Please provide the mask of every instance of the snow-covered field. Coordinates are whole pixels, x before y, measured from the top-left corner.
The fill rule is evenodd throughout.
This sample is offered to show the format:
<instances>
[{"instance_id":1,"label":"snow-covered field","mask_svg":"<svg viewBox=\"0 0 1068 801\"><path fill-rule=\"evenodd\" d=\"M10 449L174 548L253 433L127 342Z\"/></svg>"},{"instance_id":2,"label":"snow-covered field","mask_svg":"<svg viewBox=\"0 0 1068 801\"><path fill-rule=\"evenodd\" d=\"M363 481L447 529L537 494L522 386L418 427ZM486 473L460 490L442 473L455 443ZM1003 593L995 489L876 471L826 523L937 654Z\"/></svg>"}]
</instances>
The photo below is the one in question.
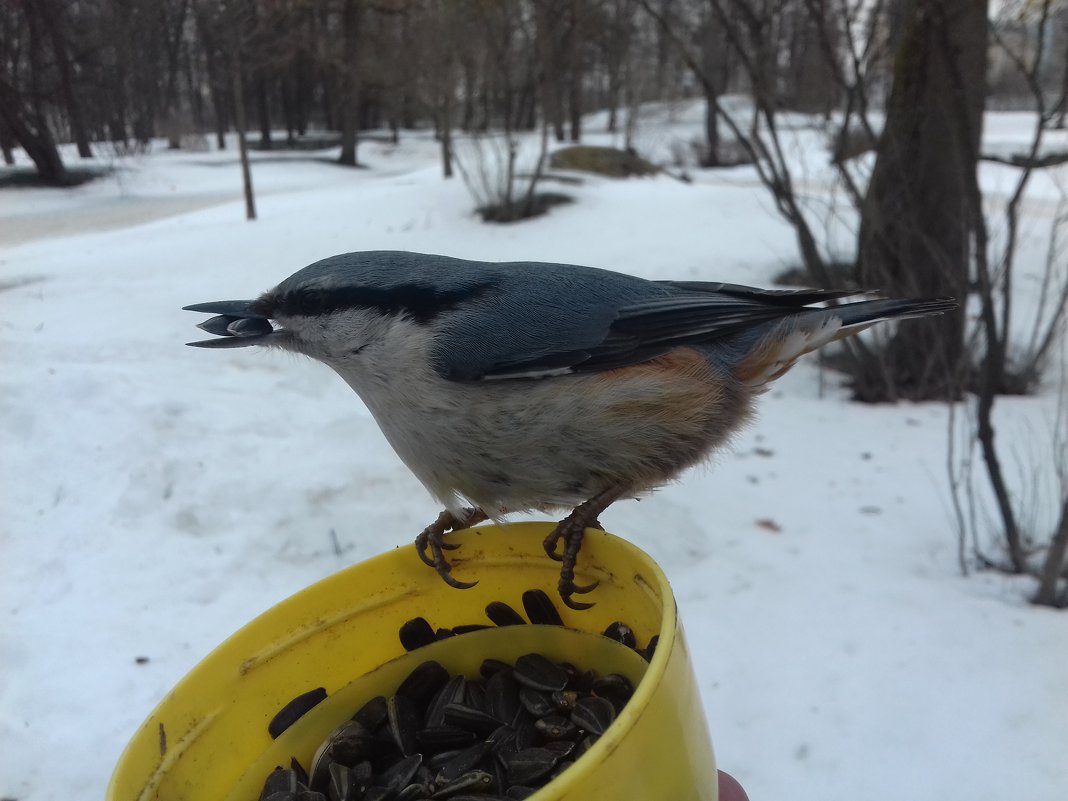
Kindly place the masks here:
<instances>
[{"instance_id":1,"label":"snow-covered field","mask_svg":"<svg viewBox=\"0 0 1068 801\"><path fill-rule=\"evenodd\" d=\"M186 349L200 317L179 310L185 303L255 295L315 259L350 250L402 249L494 260L530 259L590 264L648 276L765 284L794 261L792 236L749 171L697 172L689 186L667 177L626 181L589 178L567 190L578 202L522 224L492 227L478 222L462 182L441 180L434 141L405 133L399 146L368 142L359 149L366 170L338 169L321 154L253 154L260 220L244 222L235 153L162 153L116 161L117 175L70 190L0 190L0 616L0 798L28 801L99 798L126 739L171 686L222 639L275 602L348 564L405 543L439 511L398 461L355 396L326 367L275 353ZM939 405L860 406L848 403L835 377L810 360L780 381L730 452L641 503L620 502L601 519L609 530L633 540L660 561L676 589L721 767L737 775L753 799L866 799L870 801L1062 800L1068 784L1068 616L1028 605L1032 582L988 574L960 577L945 474L948 409ZM1018 443L1017 492L1032 491L1036 470L1046 470L1056 405L1052 390L1039 397L1001 401L998 436ZM693 113L642 132L645 148L666 151L700 124ZM1008 141L1020 127L1007 114L992 129ZM995 187L1003 168L990 167L983 180ZM592 120L590 142L608 141Z\"/></svg>"}]
</instances>

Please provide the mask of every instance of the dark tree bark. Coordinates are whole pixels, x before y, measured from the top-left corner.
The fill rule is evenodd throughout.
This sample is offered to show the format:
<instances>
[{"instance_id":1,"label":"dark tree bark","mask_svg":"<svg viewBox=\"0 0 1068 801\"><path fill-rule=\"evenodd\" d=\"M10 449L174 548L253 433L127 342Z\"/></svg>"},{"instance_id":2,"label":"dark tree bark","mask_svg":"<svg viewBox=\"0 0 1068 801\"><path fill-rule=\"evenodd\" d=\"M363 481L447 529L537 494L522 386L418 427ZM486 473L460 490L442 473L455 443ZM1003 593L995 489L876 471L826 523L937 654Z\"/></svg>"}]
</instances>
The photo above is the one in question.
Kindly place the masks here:
<instances>
[{"instance_id":1,"label":"dark tree bark","mask_svg":"<svg viewBox=\"0 0 1068 801\"><path fill-rule=\"evenodd\" d=\"M338 112L341 123L341 152L339 158L340 165L357 166L357 156L359 113L357 75L356 74L362 9L360 0L345 0L342 16L342 50L341 55L339 105Z\"/></svg>"},{"instance_id":2,"label":"dark tree bark","mask_svg":"<svg viewBox=\"0 0 1068 801\"><path fill-rule=\"evenodd\" d=\"M559 3L546 0L535 5L535 14L537 33L537 44L541 62L541 81L542 105L547 118L551 124L556 141L561 142L565 141L565 136L562 92L561 47L562 9Z\"/></svg>"},{"instance_id":3,"label":"dark tree bark","mask_svg":"<svg viewBox=\"0 0 1068 801\"><path fill-rule=\"evenodd\" d=\"M23 7L28 35L27 39L28 57L28 92L22 93L4 77L0 76L0 117L15 139L26 151L34 163L39 177L44 182L55 185L63 185L67 179L67 174L48 123L44 102L45 94L41 83L46 61L40 21L32 0L24 0Z\"/></svg>"},{"instance_id":4,"label":"dark tree bark","mask_svg":"<svg viewBox=\"0 0 1068 801\"><path fill-rule=\"evenodd\" d=\"M701 166L706 167L716 167L721 165L719 128L720 118L719 98L725 91L729 74L727 54L728 45L721 26L712 17L706 17L698 31L700 59L700 69L693 72L701 86L705 101L705 129L706 147Z\"/></svg>"},{"instance_id":5,"label":"dark tree bark","mask_svg":"<svg viewBox=\"0 0 1068 801\"><path fill-rule=\"evenodd\" d=\"M39 15L41 25L47 30L59 76L59 92L66 110L71 134L81 158L92 158L92 153L81 107L74 85L73 70L63 27L63 5L49 0L36 0L27 5L27 13Z\"/></svg>"},{"instance_id":6,"label":"dark tree bark","mask_svg":"<svg viewBox=\"0 0 1068 801\"><path fill-rule=\"evenodd\" d=\"M260 135L259 148L269 151L272 147L270 113L270 106L266 79L261 73L256 80L256 98Z\"/></svg>"},{"instance_id":7,"label":"dark tree bark","mask_svg":"<svg viewBox=\"0 0 1068 801\"><path fill-rule=\"evenodd\" d=\"M244 102L243 83L240 59L240 49L235 44L235 51L231 57L231 73L233 89L234 110L235 126L237 130L246 212L246 220L256 220L256 212L246 133L247 125Z\"/></svg>"},{"instance_id":8,"label":"dark tree bark","mask_svg":"<svg viewBox=\"0 0 1068 801\"><path fill-rule=\"evenodd\" d=\"M1034 598L1034 603L1049 606L1063 606L1068 605L1068 593L1063 593L1058 597L1057 588L1066 566L1066 554L1068 554L1068 497L1062 503L1058 527L1050 544L1040 576L1040 586Z\"/></svg>"},{"instance_id":9,"label":"dark tree bark","mask_svg":"<svg viewBox=\"0 0 1068 801\"><path fill-rule=\"evenodd\" d=\"M974 223L965 200L976 170L983 109L987 44L987 0L913 0L907 13L894 67L894 80L874 171L864 204L859 247L860 284L905 297L966 297ZM864 400L957 398L965 360L963 315L955 313L902 325L868 374L858 377L854 390Z\"/></svg>"},{"instance_id":10,"label":"dark tree bark","mask_svg":"<svg viewBox=\"0 0 1068 801\"><path fill-rule=\"evenodd\" d=\"M585 21L584 9L580 0L571 0L569 7L569 24L565 46L567 55L566 60L568 71L568 100L570 140L577 143L581 141L583 105L583 84L585 63L583 58Z\"/></svg>"},{"instance_id":11,"label":"dark tree bark","mask_svg":"<svg viewBox=\"0 0 1068 801\"><path fill-rule=\"evenodd\" d=\"M12 134L14 138L25 150L35 165L38 175L43 182L54 185L64 185L67 180L67 174L54 140L40 109L28 107L16 90L4 80L0 78L0 119Z\"/></svg>"},{"instance_id":12,"label":"dark tree bark","mask_svg":"<svg viewBox=\"0 0 1068 801\"><path fill-rule=\"evenodd\" d=\"M225 150L225 133L228 126L227 101L225 86L225 67L220 62L215 35L215 20L210 17L202 3L197 2L194 7L194 14L201 44L203 49L208 80L208 85L214 116L216 143L218 150Z\"/></svg>"},{"instance_id":13,"label":"dark tree bark","mask_svg":"<svg viewBox=\"0 0 1068 801\"><path fill-rule=\"evenodd\" d=\"M0 112L0 152L2 152L4 163L9 166L15 164L13 150L16 144L13 136L8 126L4 115Z\"/></svg>"}]
</instances>

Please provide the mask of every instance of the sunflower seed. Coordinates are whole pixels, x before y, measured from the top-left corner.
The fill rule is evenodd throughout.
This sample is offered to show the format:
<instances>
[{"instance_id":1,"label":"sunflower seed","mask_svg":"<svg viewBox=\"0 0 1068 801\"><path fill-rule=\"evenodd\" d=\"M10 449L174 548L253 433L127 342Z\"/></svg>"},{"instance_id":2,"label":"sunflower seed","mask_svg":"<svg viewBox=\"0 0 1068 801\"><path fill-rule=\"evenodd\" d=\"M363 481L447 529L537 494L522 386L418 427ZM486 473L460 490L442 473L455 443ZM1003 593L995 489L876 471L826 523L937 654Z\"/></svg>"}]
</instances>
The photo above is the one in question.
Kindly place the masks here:
<instances>
[{"instance_id":1,"label":"sunflower seed","mask_svg":"<svg viewBox=\"0 0 1068 801\"><path fill-rule=\"evenodd\" d=\"M594 682L592 690L595 695L609 700L616 711L617 715L633 694L634 690L633 686L627 678L619 674L610 674L598 679Z\"/></svg>"},{"instance_id":2,"label":"sunflower seed","mask_svg":"<svg viewBox=\"0 0 1068 801\"><path fill-rule=\"evenodd\" d=\"M423 758L421 754L415 754L396 762L381 773L378 778L377 782L386 787L390 788L396 792L410 784L422 762Z\"/></svg>"},{"instance_id":3,"label":"sunflower seed","mask_svg":"<svg viewBox=\"0 0 1068 801\"><path fill-rule=\"evenodd\" d=\"M522 602L528 618L532 624L556 625L562 626L563 622L556 608L547 593L539 589L525 591L522 596Z\"/></svg>"},{"instance_id":4,"label":"sunflower seed","mask_svg":"<svg viewBox=\"0 0 1068 801\"><path fill-rule=\"evenodd\" d=\"M524 750L533 747L542 741L542 739L535 726L534 720L530 718L523 718L516 727L516 734L515 743L517 750Z\"/></svg>"},{"instance_id":5,"label":"sunflower seed","mask_svg":"<svg viewBox=\"0 0 1068 801\"><path fill-rule=\"evenodd\" d=\"M617 715L612 703L608 699L597 697L587 697L577 701L571 715L571 721L580 728L594 735L601 735L612 723Z\"/></svg>"},{"instance_id":6,"label":"sunflower seed","mask_svg":"<svg viewBox=\"0 0 1068 801\"><path fill-rule=\"evenodd\" d=\"M382 696L376 696L369 701L358 711L353 715L352 720L361 724L369 732L374 732L387 720L388 714L386 699Z\"/></svg>"},{"instance_id":7,"label":"sunflower seed","mask_svg":"<svg viewBox=\"0 0 1068 801\"><path fill-rule=\"evenodd\" d=\"M514 672L515 679L525 685L534 689L547 691L562 690L567 686L568 674L566 669L552 662L540 654L531 653L519 657L516 661Z\"/></svg>"},{"instance_id":8,"label":"sunflower seed","mask_svg":"<svg viewBox=\"0 0 1068 801\"><path fill-rule=\"evenodd\" d=\"M646 660L651 662L655 654L659 639L659 635L654 635L650 640L643 654Z\"/></svg>"},{"instance_id":9,"label":"sunflower seed","mask_svg":"<svg viewBox=\"0 0 1068 801\"><path fill-rule=\"evenodd\" d=\"M409 698L420 712L426 709L429 702L450 681L450 673L439 663L435 661L426 661L415 668L404 680L396 691L396 695Z\"/></svg>"},{"instance_id":10,"label":"sunflower seed","mask_svg":"<svg viewBox=\"0 0 1068 801\"><path fill-rule=\"evenodd\" d=\"M627 624L617 621L610 624L603 633L604 636L614 640L632 649L636 649L637 645L634 633Z\"/></svg>"},{"instance_id":11,"label":"sunflower seed","mask_svg":"<svg viewBox=\"0 0 1068 801\"><path fill-rule=\"evenodd\" d=\"M461 674L450 678L428 705L425 721L426 727L441 727L444 723L444 708L451 703L462 703L466 695L466 680Z\"/></svg>"},{"instance_id":12,"label":"sunflower seed","mask_svg":"<svg viewBox=\"0 0 1068 801\"><path fill-rule=\"evenodd\" d=\"M523 798L564 772L596 742L599 734L608 728L635 689L627 678L616 673L601 677L565 662L555 663L537 653L521 656L514 665L488 659L479 667L484 679L453 676L438 663L426 660L409 673L393 695L371 698L350 719L336 728L319 746L312 761L312 781L294 759L290 769L278 768L267 777L259 801L425 801L432 798L444 801L488 801ZM538 599L529 592L525 600L528 614L537 619Z\"/></svg>"},{"instance_id":13,"label":"sunflower seed","mask_svg":"<svg viewBox=\"0 0 1068 801\"><path fill-rule=\"evenodd\" d=\"M418 801L429 798L428 788L424 785L420 783L413 783L399 792L394 799L394 801Z\"/></svg>"},{"instance_id":14,"label":"sunflower seed","mask_svg":"<svg viewBox=\"0 0 1068 801\"><path fill-rule=\"evenodd\" d=\"M543 747L553 753L558 759L568 756L576 748L576 743L572 740L562 740L551 740L545 743Z\"/></svg>"},{"instance_id":15,"label":"sunflower seed","mask_svg":"<svg viewBox=\"0 0 1068 801\"><path fill-rule=\"evenodd\" d=\"M331 801L357 801L357 788L352 769L339 763L331 763L328 768L329 780L327 787L327 795Z\"/></svg>"},{"instance_id":16,"label":"sunflower seed","mask_svg":"<svg viewBox=\"0 0 1068 801\"><path fill-rule=\"evenodd\" d=\"M494 788L494 778L490 773L483 771L469 771L450 781L433 794L431 798L440 799L449 798L461 794L475 794L484 793Z\"/></svg>"},{"instance_id":17,"label":"sunflower seed","mask_svg":"<svg viewBox=\"0 0 1068 801\"><path fill-rule=\"evenodd\" d=\"M272 719L268 725L268 732L273 739L277 739L281 734L306 713L327 697L325 688L319 687L296 696L285 705Z\"/></svg>"},{"instance_id":18,"label":"sunflower seed","mask_svg":"<svg viewBox=\"0 0 1068 801\"><path fill-rule=\"evenodd\" d=\"M512 666L505 662L494 659L485 659L480 666L480 674L484 679L488 679L495 673L503 671L512 674Z\"/></svg>"},{"instance_id":19,"label":"sunflower seed","mask_svg":"<svg viewBox=\"0 0 1068 801\"><path fill-rule=\"evenodd\" d=\"M208 333L220 336L232 336L233 334L227 330L229 326L242 318L226 315L216 315L196 325L196 327Z\"/></svg>"},{"instance_id":20,"label":"sunflower seed","mask_svg":"<svg viewBox=\"0 0 1068 801\"><path fill-rule=\"evenodd\" d=\"M390 734L399 749L404 756L411 756L417 750L416 736L421 721L413 701L405 696L394 696L387 700L388 722Z\"/></svg>"},{"instance_id":21,"label":"sunflower seed","mask_svg":"<svg viewBox=\"0 0 1068 801\"><path fill-rule=\"evenodd\" d=\"M427 620L421 617L416 617L403 624L399 631L400 642L406 651L411 651L431 643L435 641L435 633Z\"/></svg>"},{"instance_id":22,"label":"sunflower seed","mask_svg":"<svg viewBox=\"0 0 1068 801\"><path fill-rule=\"evenodd\" d=\"M560 715L553 714L543 718L536 720L534 725L538 732L547 739L551 740L568 739L574 737L577 732L577 726L570 720Z\"/></svg>"},{"instance_id":23,"label":"sunflower seed","mask_svg":"<svg viewBox=\"0 0 1068 801\"><path fill-rule=\"evenodd\" d=\"M476 631L487 629L493 627L483 624L465 624L452 627L452 631L457 635L460 635Z\"/></svg>"},{"instance_id":24,"label":"sunflower seed","mask_svg":"<svg viewBox=\"0 0 1068 801\"><path fill-rule=\"evenodd\" d=\"M488 712L488 709L485 684L477 682L468 682L465 687L465 691L464 704L468 706L483 712Z\"/></svg>"},{"instance_id":25,"label":"sunflower seed","mask_svg":"<svg viewBox=\"0 0 1068 801\"><path fill-rule=\"evenodd\" d=\"M484 736L494 731L501 725L501 721L499 721L492 716L476 708L460 704L453 703L446 706L444 712L444 719L446 724L468 730Z\"/></svg>"},{"instance_id":26,"label":"sunflower seed","mask_svg":"<svg viewBox=\"0 0 1068 801\"><path fill-rule=\"evenodd\" d=\"M514 784L526 784L548 774L556 764L556 757L547 749L534 747L522 750L511 756L506 766L508 780Z\"/></svg>"},{"instance_id":27,"label":"sunflower seed","mask_svg":"<svg viewBox=\"0 0 1068 801\"><path fill-rule=\"evenodd\" d=\"M283 792L290 793L295 793L304 788L304 783L299 781L296 771L289 769L285 769L279 766L274 769L265 782L261 795L261 801L271 794Z\"/></svg>"},{"instance_id":28,"label":"sunflower seed","mask_svg":"<svg viewBox=\"0 0 1068 801\"><path fill-rule=\"evenodd\" d=\"M229 334L240 337L260 335L270 333L274 330L269 320L256 318L240 318L228 324L226 330Z\"/></svg>"},{"instance_id":29,"label":"sunflower seed","mask_svg":"<svg viewBox=\"0 0 1068 801\"><path fill-rule=\"evenodd\" d=\"M444 765L461 754L466 750L462 749L452 749L439 752L430 757L426 763L426 767L430 770L436 773Z\"/></svg>"},{"instance_id":30,"label":"sunflower seed","mask_svg":"<svg viewBox=\"0 0 1068 801\"><path fill-rule=\"evenodd\" d=\"M354 721L349 721L337 729L328 740L328 753L331 760L350 766L376 755L382 751L382 742L365 729L362 725ZM317 772L317 768L313 768L313 773Z\"/></svg>"},{"instance_id":31,"label":"sunflower seed","mask_svg":"<svg viewBox=\"0 0 1068 801\"><path fill-rule=\"evenodd\" d=\"M499 671L486 681L486 712L502 723L508 723L513 720L519 708L519 686L510 672Z\"/></svg>"},{"instance_id":32,"label":"sunflower seed","mask_svg":"<svg viewBox=\"0 0 1068 801\"><path fill-rule=\"evenodd\" d=\"M488 746L484 743L479 743L458 753L452 758L438 768L435 780L438 784L443 785L474 769L488 752Z\"/></svg>"},{"instance_id":33,"label":"sunflower seed","mask_svg":"<svg viewBox=\"0 0 1068 801\"><path fill-rule=\"evenodd\" d=\"M552 705L556 711L562 714L569 713L574 706L579 696L577 691L569 690L553 692L550 697Z\"/></svg>"},{"instance_id":34,"label":"sunflower seed","mask_svg":"<svg viewBox=\"0 0 1068 801\"><path fill-rule=\"evenodd\" d=\"M543 693L528 687L522 687L519 691L519 700L523 707L536 717L542 717L553 712L554 708L549 697Z\"/></svg>"},{"instance_id":35,"label":"sunflower seed","mask_svg":"<svg viewBox=\"0 0 1068 801\"><path fill-rule=\"evenodd\" d=\"M444 725L436 727L427 727L417 733L417 738L419 745L426 749L436 751L452 749L468 746L478 738L475 732L452 725Z\"/></svg>"},{"instance_id":36,"label":"sunflower seed","mask_svg":"<svg viewBox=\"0 0 1068 801\"><path fill-rule=\"evenodd\" d=\"M513 608L502 602L498 601L493 601L486 606L485 611L487 616L492 622L498 626L521 625L527 622Z\"/></svg>"}]
</instances>

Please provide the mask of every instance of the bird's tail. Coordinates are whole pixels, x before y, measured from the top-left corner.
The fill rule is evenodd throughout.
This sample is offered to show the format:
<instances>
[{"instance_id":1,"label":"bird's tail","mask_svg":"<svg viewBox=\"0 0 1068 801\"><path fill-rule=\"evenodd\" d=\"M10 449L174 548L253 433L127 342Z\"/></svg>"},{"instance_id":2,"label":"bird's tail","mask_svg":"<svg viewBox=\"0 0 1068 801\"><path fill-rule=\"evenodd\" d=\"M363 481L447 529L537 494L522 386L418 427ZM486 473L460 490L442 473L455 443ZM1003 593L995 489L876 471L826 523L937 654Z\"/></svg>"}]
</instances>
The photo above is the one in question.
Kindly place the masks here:
<instances>
[{"instance_id":1,"label":"bird's tail","mask_svg":"<svg viewBox=\"0 0 1068 801\"><path fill-rule=\"evenodd\" d=\"M929 300L883 299L854 302L823 309L809 309L782 319L768 327L765 334L758 339L733 369L735 376L744 383L754 387L763 387L789 370L800 357L827 344L853 335L879 322L940 315L957 308L958 304L953 299L942 298Z\"/></svg>"},{"instance_id":2,"label":"bird's tail","mask_svg":"<svg viewBox=\"0 0 1068 801\"><path fill-rule=\"evenodd\" d=\"M879 299L845 304L819 311L821 314L840 317L843 334L847 335L855 333L858 326L866 327L875 323L895 319L906 319L940 315L957 308L957 302L949 297L939 299L925 300Z\"/></svg>"}]
</instances>

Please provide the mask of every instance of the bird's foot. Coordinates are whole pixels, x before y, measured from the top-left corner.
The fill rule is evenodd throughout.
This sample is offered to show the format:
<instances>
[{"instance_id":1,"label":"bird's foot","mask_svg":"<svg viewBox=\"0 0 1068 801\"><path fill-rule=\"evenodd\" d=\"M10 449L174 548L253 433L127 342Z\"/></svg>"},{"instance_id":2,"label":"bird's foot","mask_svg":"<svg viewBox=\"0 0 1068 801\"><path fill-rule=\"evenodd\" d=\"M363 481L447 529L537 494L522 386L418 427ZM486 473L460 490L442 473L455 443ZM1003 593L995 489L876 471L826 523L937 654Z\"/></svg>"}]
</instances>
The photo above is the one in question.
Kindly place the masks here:
<instances>
[{"instance_id":1,"label":"bird's foot","mask_svg":"<svg viewBox=\"0 0 1068 801\"><path fill-rule=\"evenodd\" d=\"M468 527L488 519L486 514L479 508L464 508L460 517L448 511L443 511L436 520L419 534L415 542L418 555L425 564L434 568L447 584L458 589L467 589L473 587L478 582L463 582L451 577L452 566L445 557L444 551L457 549L458 545L445 542L444 537L446 533Z\"/></svg>"},{"instance_id":2,"label":"bird's foot","mask_svg":"<svg viewBox=\"0 0 1068 801\"><path fill-rule=\"evenodd\" d=\"M574 580L574 571L586 528L590 523L594 527L601 528L596 520L586 521L577 508L572 514L560 522L543 543L549 556L562 562L558 587L558 591L565 605L574 610L582 610L590 608L594 605L574 600L572 596L576 594L580 595L592 592L600 582L595 581L587 585L577 585ZM563 554L556 555L556 546L562 539L564 543Z\"/></svg>"},{"instance_id":3,"label":"bird's foot","mask_svg":"<svg viewBox=\"0 0 1068 801\"><path fill-rule=\"evenodd\" d=\"M565 605L572 609L581 610L591 608L593 604L576 601L571 596L586 594L593 591L600 582L595 581L587 585L575 585L574 574L578 554L581 548L585 530L589 528L603 529L598 519L599 515L616 500L628 491L627 486L616 486L600 493L576 508L550 532L543 542L544 550L550 558L562 562L558 587L559 593ZM562 540L564 544L562 553L557 553L557 547Z\"/></svg>"},{"instance_id":4,"label":"bird's foot","mask_svg":"<svg viewBox=\"0 0 1068 801\"><path fill-rule=\"evenodd\" d=\"M574 511L571 516L557 525L543 541L543 546L546 553L553 560L562 562L564 559L564 554L557 551L560 541L565 539L565 550L567 531L564 525L575 515ZM584 528L593 528L604 531L603 527L596 518L584 523Z\"/></svg>"}]
</instances>

